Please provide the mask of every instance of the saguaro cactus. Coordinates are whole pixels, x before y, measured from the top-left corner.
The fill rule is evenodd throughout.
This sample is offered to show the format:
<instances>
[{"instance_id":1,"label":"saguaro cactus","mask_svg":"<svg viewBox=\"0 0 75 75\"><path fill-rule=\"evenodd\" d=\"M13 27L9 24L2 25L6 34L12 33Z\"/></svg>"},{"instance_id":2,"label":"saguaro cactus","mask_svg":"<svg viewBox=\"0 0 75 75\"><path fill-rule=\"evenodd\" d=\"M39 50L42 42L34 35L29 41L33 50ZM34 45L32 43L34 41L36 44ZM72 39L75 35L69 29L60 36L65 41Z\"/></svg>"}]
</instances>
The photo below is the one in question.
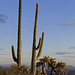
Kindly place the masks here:
<instances>
[{"instance_id":1,"label":"saguaro cactus","mask_svg":"<svg viewBox=\"0 0 75 75\"><path fill-rule=\"evenodd\" d=\"M12 46L12 53L13 59L16 63L17 62L19 68L21 66L21 62L22 50L22 0L19 0L19 13L18 26L18 35L17 48L17 58L15 55L14 46Z\"/></svg>"},{"instance_id":2,"label":"saguaro cactus","mask_svg":"<svg viewBox=\"0 0 75 75\"><path fill-rule=\"evenodd\" d=\"M36 4L36 9L35 22L34 29L33 42L32 54L31 67L31 73L34 75L36 74L36 60L39 59L39 58L41 55L43 45L44 37L44 32L42 32L42 38L39 39L39 43L37 47L36 46L37 34L37 26L38 14L39 7L39 3ZM39 51L37 55L36 54L36 50L38 50L39 48Z\"/></svg>"}]
</instances>

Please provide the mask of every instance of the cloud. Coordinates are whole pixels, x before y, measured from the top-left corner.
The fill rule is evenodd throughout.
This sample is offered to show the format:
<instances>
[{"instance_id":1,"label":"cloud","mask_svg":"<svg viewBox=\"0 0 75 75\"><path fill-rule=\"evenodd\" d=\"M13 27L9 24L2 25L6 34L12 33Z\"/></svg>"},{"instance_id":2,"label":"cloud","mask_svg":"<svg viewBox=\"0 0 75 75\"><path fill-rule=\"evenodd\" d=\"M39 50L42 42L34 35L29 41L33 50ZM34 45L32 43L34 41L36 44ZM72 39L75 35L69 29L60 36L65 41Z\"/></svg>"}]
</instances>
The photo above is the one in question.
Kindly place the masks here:
<instances>
[{"instance_id":1,"label":"cloud","mask_svg":"<svg viewBox=\"0 0 75 75\"><path fill-rule=\"evenodd\" d=\"M75 56L61 56L64 57L71 58L75 58Z\"/></svg>"},{"instance_id":2,"label":"cloud","mask_svg":"<svg viewBox=\"0 0 75 75\"><path fill-rule=\"evenodd\" d=\"M73 47L69 47L69 49L75 49L74 45Z\"/></svg>"},{"instance_id":3,"label":"cloud","mask_svg":"<svg viewBox=\"0 0 75 75\"><path fill-rule=\"evenodd\" d=\"M52 23L46 22L39 22L36 24L46 25L50 25ZM24 21L27 23L35 23L35 21Z\"/></svg>"},{"instance_id":4,"label":"cloud","mask_svg":"<svg viewBox=\"0 0 75 75\"><path fill-rule=\"evenodd\" d=\"M5 50L2 48L0 48L0 50Z\"/></svg>"},{"instance_id":5,"label":"cloud","mask_svg":"<svg viewBox=\"0 0 75 75\"><path fill-rule=\"evenodd\" d=\"M58 25L65 26L75 26L75 23L69 23L65 24L60 24ZM72 17L72 19L75 19L75 17Z\"/></svg>"},{"instance_id":6,"label":"cloud","mask_svg":"<svg viewBox=\"0 0 75 75\"><path fill-rule=\"evenodd\" d=\"M10 54L6 54L0 53L0 55L8 55Z\"/></svg>"},{"instance_id":7,"label":"cloud","mask_svg":"<svg viewBox=\"0 0 75 75\"><path fill-rule=\"evenodd\" d=\"M45 25L50 25L51 23L42 22L38 22L38 24Z\"/></svg>"},{"instance_id":8,"label":"cloud","mask_svg":"<svg viewBox=\"0 0 75 75\"><path fill-rule=\"evenodd\" d=\"M71 24L67 23L69 24L60 24L58 25L65 26L75 26L75 24Z\"/></svg>"},{"instance_id":9,"label":"cloud","mask_svg":"<svg viewBox=\"0 0 75 75\"><path fill-rule=\"evenodd\" d=\"M0 19L0 23L7 23L5 19L1 18Z\"/></svg>"},{"instance_id":10,"label":"cloud","mask_svg":"<svg viewBox=\"0 0 75 75\"><path fill-rule=\"evenodd\" d=\"M72 19L75 19L75 17L72 17Z\"/></svg>"},{"instance_id":11,"label":"cloud","mask_svg":"<svg viewBox=\"0 0 75 75\"><path fill-rule=\"evenodd\" d=\"M4 18L8 19L8 17L6 15L0 14L0 17L4 17Z\"/></svg>"},{"instance_id":12,"label":"cloud","mask_svg":"<svg viewBox=\"0 0 75 75\"><path fill-rule=\"evenodd\" d=\"M6 21L8 18L6 15L0 14L0 23L8 23Z\"/></svg>"},{"instance_id":13,"label":"cloud","mask_svg":"<svg viewBox=\"0 0 75 75\"><path fill-rule=\"evenodd\" d=\"M55 54L60 55L69 54L73 54L73 52L58 52Z\"/></svg>"}]
</instances>

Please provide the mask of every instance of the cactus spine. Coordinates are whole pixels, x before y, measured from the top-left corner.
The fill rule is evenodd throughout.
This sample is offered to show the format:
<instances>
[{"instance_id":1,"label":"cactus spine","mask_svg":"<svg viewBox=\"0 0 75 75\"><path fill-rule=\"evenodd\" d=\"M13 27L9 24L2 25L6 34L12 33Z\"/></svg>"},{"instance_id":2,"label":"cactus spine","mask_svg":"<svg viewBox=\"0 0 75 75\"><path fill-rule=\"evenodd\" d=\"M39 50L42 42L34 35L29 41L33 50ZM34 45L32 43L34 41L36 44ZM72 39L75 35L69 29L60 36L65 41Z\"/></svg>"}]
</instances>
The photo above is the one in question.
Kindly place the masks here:
<instances>
[{"instance_id":1,"label":"cactus spine","mask_svg":"<svg viewBox=\"0 0 75 75\"><path fill-rule=\"evenodd\" d=\"M17 48L17 58L15 55L14 46L12 46L12 56L14 61L17 62L19 68L21 66L21 62L22 50L22 0L19 0L19 12L18 25L18 35Z\"/></svg>"},{"instance_id":2,"label":"cactus spine","mask_svg":"<svg viewBox=\"0 0 75 75\"><path fill-rule=\"evenodd\" d=\"M34 75L36 74L36 60L40 58L42 50L44 38L44 32L42 32L42 38L39 39L39 43L37 47L36 46L37 34L37 26L38 14L39 7L39 3L36 4L36 9L35 22L34 29L33 42L32 54L31 67L31 73ZM39 48L39 51L37 55L36 54L36 50L38 50Z\"/></svg>"}]
</instances>

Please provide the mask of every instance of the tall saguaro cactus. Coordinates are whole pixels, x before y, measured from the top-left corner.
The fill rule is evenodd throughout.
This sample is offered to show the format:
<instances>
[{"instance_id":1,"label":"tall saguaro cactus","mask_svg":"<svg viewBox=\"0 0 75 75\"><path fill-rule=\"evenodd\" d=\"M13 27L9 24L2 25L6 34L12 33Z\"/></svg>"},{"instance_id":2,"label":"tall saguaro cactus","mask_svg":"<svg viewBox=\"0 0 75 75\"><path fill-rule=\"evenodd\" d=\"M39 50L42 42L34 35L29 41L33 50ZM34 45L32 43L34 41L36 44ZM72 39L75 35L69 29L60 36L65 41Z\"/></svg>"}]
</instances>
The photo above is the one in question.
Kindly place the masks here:
<instances>
[{"instance_id":1,"label":"tall saguaro cactus","mask_svg":"<svg viewBox=\"0 0 75 75\"><path fill-rule=\"evenodd\" d=\"M19 68L21 66L21 62L22 50L22 0L19 0L19 12L18 25L18 35L17 48L17 58L15 55L14 46L12 46L12 53L13 59L16 63L17 62Z\"/></svg>"},{"instance_id":2,"label":"tall saguaro cactus","mask_svg":"<svg viewBox=\"0 0 75 75\"><path fill-rule=\"evenodd\" d=\"M33 42L32 54L31 67L31 73L34 75L36 74L36 60L40 58L42 50L44 38L44 32L42 32L42 38L39 39L39 43L37 47L36 46L37 34L37 26L38 14L39 7L39 3L36 4L36 9L35 22L34 29ZM37 55L36 54L36 50L38 50L39 48L39 51Z\"/></svg>"}]
</instances>

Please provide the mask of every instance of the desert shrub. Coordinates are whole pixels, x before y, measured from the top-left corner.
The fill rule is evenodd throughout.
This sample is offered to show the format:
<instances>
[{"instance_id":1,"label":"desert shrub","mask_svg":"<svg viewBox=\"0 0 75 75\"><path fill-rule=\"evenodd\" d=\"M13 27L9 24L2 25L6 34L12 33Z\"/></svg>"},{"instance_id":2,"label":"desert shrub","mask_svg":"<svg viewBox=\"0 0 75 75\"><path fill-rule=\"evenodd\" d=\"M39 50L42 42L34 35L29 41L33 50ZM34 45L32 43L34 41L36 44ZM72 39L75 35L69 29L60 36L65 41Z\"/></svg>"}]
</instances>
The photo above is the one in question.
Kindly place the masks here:
<instances>
[{"instance_id":1,"label":"desert shrub","mask_svg":"<svg viewBox=\"0 0 75 75\"><path fill-rule=\"evenodd\" d=\"M12 64L11 67L10 71L16 73L17 69L18 69L18 65L16 64Z\"/></svg>"},{"instance_id":2,"label":"desert shrub","mask_svg":"<svg viewBox=\"0 0 75 75\"><path fill-rule=\"evenodd\" d=\"M20 68L18 68L16 72L18 73L16 74L20 73L18 74L24 75L29 74L29 67L25 65L21 66Z\"/></svg>"},{"instance_id":3,"label":"desert shrub","mask_svg":"<svg viewBox=\"0 0 75 75\"><path fill-rule=\"evenodd\" d=\"M0 67L1 68L2 68L1 64Z\"/></svg>"},{"instance_id":4,"label":"desert shrub","mask_svg":"<svg viewBox=\"0 0 75 75\"><path fill-rule=\"evenodd\" d=\"M0 69L0 75L8 75L9 71L7 66L6 68L2 69Z\"/></svg>"},{"instance_id":5,"label":"desert shrub","mask_svg":"<svg viewBox=\"0 0 75 75\"><path fill-rule=\"evenodd\" d=\"M10 69L9 67L8 67L0 69L0 75L30 75L29 68L28 66L24 65L22 65L19 69L17 64L12 64Z\"/></svg>"}]
</instances>

